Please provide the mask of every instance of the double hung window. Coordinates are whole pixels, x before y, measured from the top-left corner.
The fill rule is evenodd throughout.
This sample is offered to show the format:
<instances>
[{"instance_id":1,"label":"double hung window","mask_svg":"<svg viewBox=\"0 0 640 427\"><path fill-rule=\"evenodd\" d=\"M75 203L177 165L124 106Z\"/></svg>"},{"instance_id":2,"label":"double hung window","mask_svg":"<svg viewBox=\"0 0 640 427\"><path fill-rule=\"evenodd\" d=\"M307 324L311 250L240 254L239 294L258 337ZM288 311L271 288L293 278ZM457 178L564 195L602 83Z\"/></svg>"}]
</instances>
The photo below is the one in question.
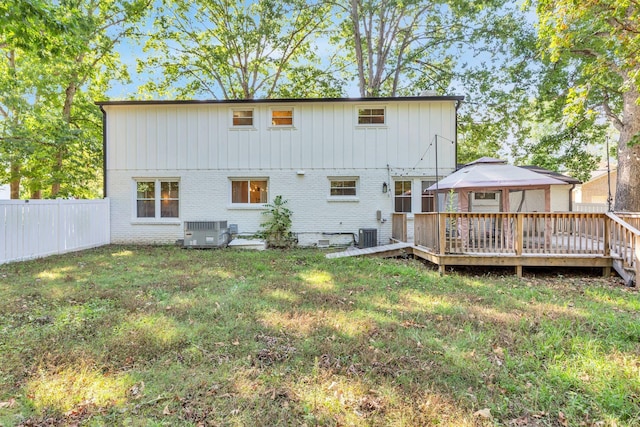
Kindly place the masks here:
<instances>
[{"instance_id":1,"label":"double hung window","mask_svg":"<svg viewBox=\"0 0 640 427\"><path fill-rule=\"evenodd\" d=\"M136 218L147 218L151 219L170 218L179 218L179 200L180 185L178 180L158 179L141 179L136 181Z\"/></svg>"},{"instance_id":2,"label":"double hung window","mask_svg":"<svg viewBox=\"0 0 640 427\"><path fill-rule=\"evenodd\" d=\"M265 179L231 179L231 200L232 204L263 204L268 203L268 181Z\"/></svg>"},{"instance_id":3,"label":"double hung window","mask_svg":"<svg viewBox=\"0 0 640 427\"><path fill-rule=\"evenodd\" d=\"M412 181L409 180L405 181L394 181L394 190L395 212L411 212L412 198L411 185L412 187Z\"/></svg>"}]
</instances>

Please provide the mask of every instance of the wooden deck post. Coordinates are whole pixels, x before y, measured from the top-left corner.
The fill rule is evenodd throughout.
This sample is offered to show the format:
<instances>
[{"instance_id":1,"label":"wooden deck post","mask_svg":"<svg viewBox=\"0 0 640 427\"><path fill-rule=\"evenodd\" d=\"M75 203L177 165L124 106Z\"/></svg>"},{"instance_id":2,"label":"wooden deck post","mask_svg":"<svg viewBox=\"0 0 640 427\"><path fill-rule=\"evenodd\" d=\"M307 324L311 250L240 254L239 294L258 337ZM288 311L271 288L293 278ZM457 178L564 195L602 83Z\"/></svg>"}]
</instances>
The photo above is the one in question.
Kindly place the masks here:
<instances>
[{"instance_id":1,"label":"wooden deck post","mask_svg":"<svg viewBox=\"0 0 640 427\"><path fill-rule=\"evenodd\" d=\"M611 220L607 215L603 215L604 228L603 233L603 254L606 258L610 256L610 240ZM610 277L611 273L611 267L603 267L603 277Z\"/></svg>"},{"instance_id":2,"label":"wooden deck post","mask_svg":"<svg viewBox=\"0 0 640 427\"><path fill-rule=\"evenodd\" d=\"M518 257L522 256L523 251L524 237L524 215L521 213L516 213L516 229L514 234L515 238L514 247L516 256ZM523 266L520 264L516 266L516 274L518 278L521 278L523 274Z\"/></svg>"},{"instance_id":3,"label":"wooden deck post","mask_svg":"<svg viewBox=\"0 0 640 427\"><path fill-rule=\"evenodd\" d=\"M516 256L521 256L523 252L524 234L524 217L522 213L516 213L516 222L515 239L514 246Z\"/></svg>"},{"instance_id":4,"label":"wooden deck post","mask_svg":"<svg viewBox=\"0 0 640 427\"><path fill-rule=\"evenodd\" d=\"M603 222L604 220L603 242L603 246L604 256L610 256L610 240L611 224L611 220L608 216L604 215Z\"/></svg>"},{"instance_id":5,"label":"wooden deck post","mask_svg":"<svg viewBox=\"0 0 640 427\"><path fill-rule=\"evenodd\" d=\"M446 250L446 229L445 214L440 213L439 215L438 213L439 229L439 242L438 253L441 255L445 254Z\"/></svg>"},{"instance_id":6,"label":"wooden deck post","mask_svg":"<svg viewBox=\"0 0 640 427\"><path fill-rule=\"evenodd\" d=\"M518 265L515 267L516 275L518 278L522 278L523 274L523 267L522 265Z\"/></svg>"},{"instance_id":7,"label":"wooden deck post","mask_svg":"<svg viewBox=\"0 0 640 427\"><path fill-rule=\"evenodd\" d=\"M443 264L439 264L438 267L439 274L440 276L444 276L446 272L446 266Z\"/></svg>"}]
</instances>

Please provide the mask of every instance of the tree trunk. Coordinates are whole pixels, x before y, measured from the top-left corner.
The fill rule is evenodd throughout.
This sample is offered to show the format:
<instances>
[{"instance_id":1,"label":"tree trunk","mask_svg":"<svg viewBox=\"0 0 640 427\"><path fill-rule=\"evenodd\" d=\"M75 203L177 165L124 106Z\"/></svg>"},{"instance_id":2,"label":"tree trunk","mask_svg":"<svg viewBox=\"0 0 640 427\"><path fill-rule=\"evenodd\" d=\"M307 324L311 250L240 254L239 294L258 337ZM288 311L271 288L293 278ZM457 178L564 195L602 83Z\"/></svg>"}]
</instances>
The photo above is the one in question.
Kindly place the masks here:
<instances>
[{"instance_id":1,"label":"tree trunk","mask_svg":"<svg viewBox=\"0 0 640 427\"><path fill-rule=\"evenodd\" d=\"M20 199L20 180L21 182L20 169L21 169L19 164L14 163L11 165L10 186L10 199Z\"/></svg>"},{"instance_id":2,"label":"tree trunk","mask_svg":"<svg viewBox=\"0 0 640 427\"><path fill-rule=\"evenodd\" d=\"M54 197L60 192L61 187L60 176L63 166L63 159L66 154L66 147L62 145L58 147L55 157L53 168L53 181L51 188L51 196ZM75 82L77 78L77 74L72 76L72 81L65 90L65 101L63 107L62 116L66 124L71 124L71 111L76 92L78 87ZM82 61L82 56L81 58L78 62Z\"/></svg>"},{"instance_id":3,"label":"tree trunk","mask_svg":"<svg viewBox=\"0 0 640 427\"><path fill-rule=\"evenodd\" d=\"M620 138L618 144L618 162L617 185L615 199L615 211L620 212L640 212L640 142L633 141L634 145L629 145L633 137L640 134L640 105L638 105L639 94L637 89L635 88L624 93L623 98L623 110L622 125L620 131Z\"/></svg>"},{"instance_id":4,"label":"tree trunk","mask_svg":"<svg viewBox=\"0 0 640 427\"><path fill-rule=\"evenodd\" d=\"M61 151L63 148L59 148L59 150L56 154L55 163L53 169L54 182L52 183L51 192L51 196L54 197L60 192L61 185L60 180L58 176L62 170L62 165L63 155Z\"/></svg>"}]
</instances>

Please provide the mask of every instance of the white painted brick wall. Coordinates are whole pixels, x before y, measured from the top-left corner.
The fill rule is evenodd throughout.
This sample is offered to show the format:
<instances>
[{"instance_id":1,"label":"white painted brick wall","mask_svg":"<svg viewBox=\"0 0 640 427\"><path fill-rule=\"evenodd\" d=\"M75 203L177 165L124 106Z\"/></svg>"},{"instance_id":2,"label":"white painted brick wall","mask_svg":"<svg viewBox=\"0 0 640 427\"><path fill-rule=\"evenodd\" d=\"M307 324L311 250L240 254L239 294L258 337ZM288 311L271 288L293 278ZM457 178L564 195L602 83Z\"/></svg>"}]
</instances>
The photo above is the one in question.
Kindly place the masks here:
<instances>
[{"instance_id":1,"label":"white painted brick wall","mask_svg":"<svg viewBox=\"0 0 640 427\"><path fill-rule=\"evenodd\" d=\"M232 207L230 203L230 177L244 177L269 178L269 201L281 194L293 212L292 232L299 233L299 244L306 246L316 244L319 238L329 238L333 244L352 242L351 232L357 236L359 228L376 228L378 232L378 243L385 244L391 240L391 214L393 210L393 200L392 189L387 170L368 169L364 170L306 170L304 175L298 175L295 170L272 170L268 171L228 170L124 171L108 171L108 194L111 199L112 243L172 243L183 237L183 221L209 221L226 220L230 224L237 224L240 233L253 233L260 229L260 224L265 218L260 209ZM140 224L135 218L135 186L133 178L141 177L160 178L171 177L180 179L180 219L172 224ZM331 201L329 195L329 177L358 177L358 201ZM389 183L389 190L386 194L382 193L382 182ZM381 210L384 222L377 221L376 210ZM326 237L319 233L329 233Z\"/></svg>"}]
</instances>

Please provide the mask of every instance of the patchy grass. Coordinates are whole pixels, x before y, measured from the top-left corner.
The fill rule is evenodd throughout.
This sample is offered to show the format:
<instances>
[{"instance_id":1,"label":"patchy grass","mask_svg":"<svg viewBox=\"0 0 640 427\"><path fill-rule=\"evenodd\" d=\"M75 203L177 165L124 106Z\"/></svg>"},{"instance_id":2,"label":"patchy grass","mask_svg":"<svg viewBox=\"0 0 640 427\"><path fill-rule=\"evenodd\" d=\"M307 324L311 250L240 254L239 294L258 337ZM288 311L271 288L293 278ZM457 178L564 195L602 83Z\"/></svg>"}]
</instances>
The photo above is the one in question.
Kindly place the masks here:
<instances>
[{"instance_id":1,"label":"patchy grass","mask_svg":"<svg viewBox=\"0 0 640 427\"><path fill-rule=\"evenodd\" d=\"M455 275L442 277L416 260L344 259L327 261L321 252L311 250L250 252L227 250L198 251L167 247L107 247L80 253L0 266L0 425L292 425L467 426L490 425L533 426L631 426L640 424L640 298L637 292L598 277L552 275L517 277Z\"/></svg>"}]
</instances>

